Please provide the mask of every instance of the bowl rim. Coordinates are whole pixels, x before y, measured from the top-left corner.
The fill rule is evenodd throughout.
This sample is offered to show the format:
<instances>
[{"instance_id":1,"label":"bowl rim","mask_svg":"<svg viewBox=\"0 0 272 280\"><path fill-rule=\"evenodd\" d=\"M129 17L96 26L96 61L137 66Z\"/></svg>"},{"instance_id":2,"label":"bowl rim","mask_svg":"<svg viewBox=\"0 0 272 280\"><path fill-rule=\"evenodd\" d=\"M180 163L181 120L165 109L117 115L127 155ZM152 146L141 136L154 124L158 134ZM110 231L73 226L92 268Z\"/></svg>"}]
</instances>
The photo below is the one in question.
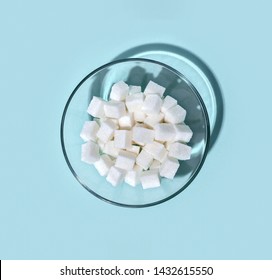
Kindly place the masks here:
<instances>
[{"instance_id":1,"label":"bowl rim","mask_svg":"<svg viewBox=\"0 0 272 280\"><path fill-rule=\"evenodd\" d=\"M172 67L164 63L155 60L143 58L126 58L112 61L101 66L92 71L88 74L79 82L70 95L65 105L62 115L61 119L60 132L60 136L62 151L66 162L70 170L73 175L82 186L89 192L96 197L108 203L119 206L123 207L134 208L141 208L153 206L160 204L169 200L173 198L179 194L187 188L191 184L198 174L202 167L204 163L208 153L210 141L210 124L208 115L206 107L204 102L198 91L192 83L181 73ZM114 201L104 197L100 195L91 189L83 182L80 179L69 160L68 156L66 152L64 137L64 127L66 115L69 105L73 97L82 84L89 78L101 70L107 67L118 64L122 63L131 62L138 62L136 61L156 64L162 66L171 71L182 78L190 88L196 95L202 107L206 124L207 133L205 141L206 145L201 160L193 174L187 182L182 187L172 194L160 200L154 202L143 204L127 204Z\"/></svg>"}]
</instances>

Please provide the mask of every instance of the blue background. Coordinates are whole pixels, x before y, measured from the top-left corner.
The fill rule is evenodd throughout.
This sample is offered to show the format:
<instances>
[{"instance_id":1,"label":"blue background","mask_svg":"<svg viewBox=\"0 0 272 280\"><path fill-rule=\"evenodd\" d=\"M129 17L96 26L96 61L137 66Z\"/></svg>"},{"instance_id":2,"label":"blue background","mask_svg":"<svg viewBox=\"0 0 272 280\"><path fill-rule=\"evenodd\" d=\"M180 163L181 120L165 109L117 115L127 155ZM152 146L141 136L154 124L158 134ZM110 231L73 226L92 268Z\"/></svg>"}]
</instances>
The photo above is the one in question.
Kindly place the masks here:
<instances>
[{"instance_id":1,"label":"blue background","mask_svg":"<svg viewBox=\"0 0 272 280\"><path fill-rule=\"evenodd\" d=\"M272 22L270 1L188 1L152 1L148 0L128 1L123 0L107 1L0 1L0 126L1 130L0 145L0 216L1 220L0 241L0 259L272 259L272 231L271 218L272 208L271 159L272 155L271 108L271 77L272 49L271 30ZM59 136L60 122L63 108L70 93L81 79L92 70L109 61L127 49L143 44L156 42L172 44L190 50L206 62L218 79L223 94L225 114L221 132L200 173L191 185L182 194L167 202L154 207L141 209L130 209L113 206L97 199L80 186L70 172L62 154Z\"/></svg>"}]
</instances>

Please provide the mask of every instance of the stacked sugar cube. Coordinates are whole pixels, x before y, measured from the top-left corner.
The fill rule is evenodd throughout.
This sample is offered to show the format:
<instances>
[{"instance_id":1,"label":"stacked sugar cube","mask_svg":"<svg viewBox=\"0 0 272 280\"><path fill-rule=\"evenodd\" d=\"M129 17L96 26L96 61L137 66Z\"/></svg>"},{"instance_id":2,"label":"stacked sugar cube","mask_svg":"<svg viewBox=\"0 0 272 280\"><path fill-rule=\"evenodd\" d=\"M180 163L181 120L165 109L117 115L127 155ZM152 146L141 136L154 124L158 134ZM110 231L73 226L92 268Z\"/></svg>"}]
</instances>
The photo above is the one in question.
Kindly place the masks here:
<instances>
[{"instance_id":1,"label":"stacked sugar cube","mask_svg":"<svg viewBox=\"0 0 272 280\"><path fill-rule=\"evenodd\" d=\"M135 186L141 184L144 189L159 187L160 185L161 177L173 179L179 167L179 160L188 160L191 156L191 147L187 144L190 140L193 134L191 129L184 122L186 115L186 110L177 104L177 100L168 95L164 99L165 88L150 80L143 93L140 86L128 86L124 81L120 81L112 85L109 102L98 97L93 97L88 107L87 111L95 120L85 122L80 135L85 142L82 146L81 153L81 160L88 164L93 164L101 176L106 176L106 180L114 186L118 185L124 181L131 186Z\"/></svg>"}]
</instances>

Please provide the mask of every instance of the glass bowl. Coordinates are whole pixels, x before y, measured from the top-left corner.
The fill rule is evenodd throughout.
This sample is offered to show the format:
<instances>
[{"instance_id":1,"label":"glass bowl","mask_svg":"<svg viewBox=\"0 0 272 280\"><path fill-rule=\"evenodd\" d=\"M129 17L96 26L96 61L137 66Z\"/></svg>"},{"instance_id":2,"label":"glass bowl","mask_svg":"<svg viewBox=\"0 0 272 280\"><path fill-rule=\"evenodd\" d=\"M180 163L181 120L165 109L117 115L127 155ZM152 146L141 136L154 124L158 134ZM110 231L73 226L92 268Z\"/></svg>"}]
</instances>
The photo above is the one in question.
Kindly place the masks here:
<instances>
[{"instance_id":1,"label":"glass bowl","mask_svg":"<svg viewBox=\"0 0 272 280\"><path fill-rule=\"evenodd\" d=\"M166 201L183 191L193 180L201 168L205 159L208 150L210 133L209 125L209 121L206 108L198 92L188 79L171 67L157 61L140 58L131 58L111 62L98 68L86 76L76 87L70 96L65 106L61 122L61 143L65 159L72 173L78 181L84 188L97 197L103 200L120 206L133 207L145 207L155 205ZM86 111L89 104L94 95L106 99L107 101L111 86L116 82L122 80L131 85L141 85L143 90L151 79L167 89L164 96L169 95L178 100L178 104L185 108L187 112L185 123L190 126L193 132L193 136L189 144L192 148L192 152L191 159L186 161L180 161L180 166L173 180L161 178L161 187L150 189L143 189L140 185L132 187L124 182L116 187L107 182L105 177L101 177L93 165L89 165L81 161L81 145L83 142L79 135L83 125L86 120L91 120L92 118Z\"/></svg>"}]
</instances>

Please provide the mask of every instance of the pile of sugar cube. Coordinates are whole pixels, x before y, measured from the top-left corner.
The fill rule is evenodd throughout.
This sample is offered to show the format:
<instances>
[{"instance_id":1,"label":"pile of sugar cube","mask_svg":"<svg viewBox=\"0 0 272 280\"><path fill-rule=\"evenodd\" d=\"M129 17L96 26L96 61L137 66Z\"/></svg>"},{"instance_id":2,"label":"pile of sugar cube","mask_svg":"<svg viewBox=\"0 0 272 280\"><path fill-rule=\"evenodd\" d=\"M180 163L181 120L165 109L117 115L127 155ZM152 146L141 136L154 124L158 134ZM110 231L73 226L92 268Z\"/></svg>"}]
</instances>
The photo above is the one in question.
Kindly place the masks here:
<instances>
[{"instance_id":1,"label":"pile of sugar cube","mask_svg":"<svg viewBox=\"0 0 272 280\"><path fill-rule=\"evenodd\" d=\"M141 184L144 189L159 187L161 183L161 177L173 179L180 165L178 160L188 160L191 156L191 147L187 145L193 134L192 130L184 122L186 115L186 110L177 104L177 100L168 95L164 96L165 88L152 81L149 82L143 92L140 86L129 86L124 81L120 81L112 85L109 97L109 102L99 97L94 96L89 105L87 111L94 119L84 123L80 136L85 142L81 148L81 160L88 164L93 164L101 176L106 176L106 180L114 186L120 185L123 181L132 186Z\"/></svg>"}]
</instances>

